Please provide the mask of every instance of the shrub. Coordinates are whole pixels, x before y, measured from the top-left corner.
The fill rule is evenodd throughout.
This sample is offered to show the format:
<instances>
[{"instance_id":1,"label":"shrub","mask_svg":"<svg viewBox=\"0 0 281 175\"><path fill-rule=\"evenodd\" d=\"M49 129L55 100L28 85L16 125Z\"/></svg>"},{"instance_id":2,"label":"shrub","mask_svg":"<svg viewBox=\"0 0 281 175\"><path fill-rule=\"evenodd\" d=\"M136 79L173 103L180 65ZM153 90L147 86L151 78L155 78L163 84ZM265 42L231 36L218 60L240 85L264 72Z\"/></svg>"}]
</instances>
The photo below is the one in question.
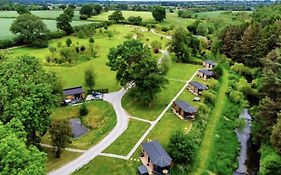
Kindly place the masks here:
<instances>
[{"instance_id":1,"label":"shrub","mask_svg":"<svg viewBox=\"0 0 281 175\"><path fill-rule=\"evenodd\" d=\"M157 48L158 50L162 48L162 43L158 41L153 41L151 42L151 46L153 49Z\"/></svg>"},{"instance_id":2,"label":"shrub","mask_svg":"<svg viewBox=\"0 0 281 175\"><path fill-rule=\"evenodd\" d=\"M238 91L231 91L229 96L231 101L237 104L238 104L242 102L244 97L243 95L244 94Z\"/></svg>"},{"instance_id":3,"label":"shrub","mask_svg":"<svg viewBox=\"0 0 281 175\"><path fill-rule=\"evenodd\" d=\"M67 38L65 42L65 43L69 48L71 46L72 42L73 41L69 38Z\"/></svg>"},{"instance_id":4,"label":"shrub","mask_svg":"<svg viewBox=\"0 0 281 175\"><path fill-rule=\"evenodd\" d=\"M162 31L164 32L168 32L169 30L170 29L166 27L162 27Z\"/></svg>"},{"instance_id":5,"label":"shrub","mask_svg":"<svg viewBox=\"0 0 281 175\"><path fill-rule=\"evenodd\" d=\"M89 112L89 111L85 103L83 103L80 108L79 111L80 116L84 116L88 114Z\"/></svg>"},{"instance_id":6,"label":"shrub","mask_svg":"<svg viewBox=\"0 0 281 175\"><path fill-rule=\"evenodd\" d=\"M213 68L213 72L215 73L215 78L218 79L223 75L223 69L221 65L219 64L217 65L216 65L214 69Z\"/></svg>"},{"instance_id":7,"label":"shrub","mask_svg":"<svg viewBox=\"0 0 281 175\"><path fill-rule=\"evenodd\" d=\"M80 19L83 20L87 20L88 18L88 16L83 14L81 16L80 14Z\"/></svg>"},{"instance_id":8,"label":"shrub","mask_svg":"<svg viewBox=\"0 0 281 175\"><path fill-rule=\"evenodd\" d=\"M209 104L214 104L216 99L216 96L212 93L208 91L204 91L202 92L202 96L204 96L205 97L205 101L211 103Z\"/></svg>"},{"instance_id":9,"label":"shrub","mask_svg":"<svg viewBox=\"0 0 281 175\"><path fill-rule=\"evenodd\" d=\"M80 49L82 53L84 50L85 52L86 47L82 45Z\"/></svg>"},{"instance_id":10,"label":"shrub","mask_svg":"<svg viewBox=\"0 0 281 175\"><path fill-rule=\"evenodd\" d=\"M237 120L236 118L235 124L235 128L238 128L242 130L245 128L246 124L246 122L244 118L238 118Z\"/></svg>"},{"instance_id":11,"label":"shrub","mask_svg":"<svg viewBox=\"0 0 281 175\"><path fill-rule=\"evenodd\" d=\"M51 39L55 39L62 38L60 37L66 36L66 32L64 31L54 31L49 33L49 38Z\"/></svg>"}]
</instances>

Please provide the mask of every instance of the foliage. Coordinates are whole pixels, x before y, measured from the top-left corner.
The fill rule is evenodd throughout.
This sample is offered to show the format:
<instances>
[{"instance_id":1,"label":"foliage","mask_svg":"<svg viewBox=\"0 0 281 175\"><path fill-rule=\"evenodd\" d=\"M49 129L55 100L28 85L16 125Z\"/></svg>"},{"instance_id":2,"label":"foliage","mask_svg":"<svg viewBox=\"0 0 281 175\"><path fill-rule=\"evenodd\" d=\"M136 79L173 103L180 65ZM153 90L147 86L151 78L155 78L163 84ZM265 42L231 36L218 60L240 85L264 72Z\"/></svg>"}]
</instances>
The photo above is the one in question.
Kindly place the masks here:
<instances>
[{"instance_id":1,"label":"foliage","mask_svg":"<svg viewBox=\"0 0 281 175\"><path fill-rule=\"evenodd\" d=\"M63 149L67 147L67 146L71 141L71 129L68 120L53 120L50 126L49 131L52 144L53 148L53 150L55 153L57 158L60 158L60 156L62 152Z\"/></svg>"},{"instance_id":2,"label":"foliage","mask_svg":"<svg viewBox=\"0 0 281 175\"><path fill-rule=\"evenodd\" d=\"M148 47L144 45L144 44L137 40L128 40L122 44L117 46L117 48L111 48L108 56L109 62L108 60L107 64L113 71L117 71L116 78L122 86L130 84L133 85L130 91L133 96L137 99L144 103L148 104L154 99L156 94L162 89L167 80L166 80L165 76L157 64L157 60L151 59L151 53Z\"/></svg>"},{"instance_id":3,"label":"foliage","mask_svg":"<svg viewBox=\"0 0 281 175\"><path fill-rule=\"evenodd\" d=\"M222 65L219 64L217 65L213 68L213 72L215 73L215 76L218 80L223 74L223 69Z\"/></svg>"},{"instance_id":4,"label":"foliage","mask_svg":"<svg viewBox=\"0 0 281 175\"><path fill-rule=\"evenodd\" d=\"M72 43L72 40L69 38L67 38L65 42L68 48L69 47L70 47Z\"/></svg>"},{"instance_id":5,"label":"foliage","mask_svg":"<svg viewBox=\"0 0 281 175\"><path fill-rule=\"evenodd\" d=\"M80 116L86 116L89 112L89 111L85 103L83 103L80 108L79 111Z\"/></svg>"},{"instance_id":6,"label":"foliage","mask_svg":"<svg viewBox=\"0 0 281 175\"><path fill-rule=\"evenodd\" d=\"M142 18L140 16L134 17L136 16L129 16L131 17L127 17L129 18L127 19L130 24L136 25L140 25L142 22Z\"/></svg>"},{"instance_id":7,"label":"foliage","mask_svg":"<svg viewBox=\"0 0 281 175\"><path fill-rule=\"evenodd\" d=\"M197 19L198 20L195 20L192 24L187 26L188 31L194 34L197 34L197 30L198 26L199 25L201 21Z\"/></svg>"},{"instance_id":8,"label":"foliage","mask_svg":"<svg viewBox=\"0 0 281 175\"><path fill-rule=\"evenodd\" d=\"M244 97L242 92L238 91L231 91L229 96L231 101L237 104L241 103L243 101L243 97Z\"/></svg>"},{"instance_id":9,"label":"foliage","mask_svg":"<svg viewBox=\"0 0 281 175\"><path fill-rule=\"evenodd\" d=\"M244 118L239 118L235 120L235 128L238 128L242 130L245 128L246 124L246 122Z\"/></svg>"},{"instance_id":10,"label":"foliage","mask_svg":"<svg viewBox=\"0 0 281 175\"><path fill-rule=\"evenodd\" d=\"M26 139L26 135L23 127L19 121L15 119L8 124L4 125L0 122L0 155L1 165L0 174L5 175L27 174L31 174L42 175L46 174L44 164L45 158L45 154L39 151L36 147L32 146L25 146Z\"/></svg>"},{"instance_id":11,"label":"foliage","mask_svg":"<svg viewBox=\"0 0 281 175\"><path fill-rule=\"evenodd\" d=\"M22 122L26 131L29 143L34 143L38 142L38 135L44 135L48 128L50 123L50 109L58 105L61 95L61 87L55 75L45 71L39 61L32 57L25 56L15 59L9 59L1 64L0 73L0 106L2 107L1 120L4 124L11 122L12 119L16 119Z\"/></svg>"},{"instance_id":12,"label":"foliage","mask_svg":"<svg viewBox=\"0 0 281 175\"><path fill-rule=\"evenodd\" d=\"M191 134L185 135L182 130L179 130L171 136L170 139L168 147L168 151L173 160L174 163L191 167L196 155L196 150L198 149L196 146L196 142L194 138L190 136Z\"/></svg>"},{"instance_id":13,"label":"foliage","mask_svg":"<svg viewBox=\"0 0 281 175\"><path fill-rule=\"evenodd\" d=\"M269 145L263 145L261 148L261 154L260 165L260 169L259 173L262 175L280 174L281 172L281 156L276 153L274 149Z\"/></svg>"},{"instance_id":14,"label":"foliage","mask_svg":"<svg viewBox=\"0 0 281 175\"><path fill-rule=\"evenodd\" d=\"M152 41L151 44L151 46L153 49L158 48L156 49L161 49L162 47L162 43L158 41L154 40L156 41Z\"/></svg>"},{"instance_id":15,"label":"foliage","mask_svg":"<svg viewBox=\"0 0 281 175\"><path fill-rule=\"evenodd\" d=\"M40 47L42 46L45 47L46 43L43 43L43 46L41 43L45 41L46 42L48 38L48 31L47 27L40 18L34 15L30 14L23 14L17 17L17 18L12 24L10 28L10 31L15 34L18 35L19 39L23 40L26 44L31 44L35 46Z\"/></svg>"},{"instance_id":16,"label":"foliage","mask_svg":"<svg viewBox=\"0 0 281 175\"><path fill-rule=\"evenodd\" d=\"M199 40L185 29L180 27L178 28L176 28L175 32L172 37L172 41L171 41L169 50L175 53L177 58L177 61L186 63L190 61L192 56L198 53L200 44Z\"/></svg>"},{"instance_id":17,"label":"foliage","mask_svg":"<svg viewBox=\"0 0 281 175\"><path fill-rule=\"evenodd\" d=\"M182 18L191 18L192 16L192 12L193 11L189 10L185 9L187 10L179 10L178 12L178 16Z\"/></svg>"},{"instance_id":18,"label":"foliage","mask_svg":"<svg viewBox=\"0 0 281 175\"><path fill-rule=\"evenodd\" d=\"M80 10L80 15L86 15L87 17L91 17L93 14L93 7L91 5L87 4L84 5L83 4Z\"/></svg>"},{"instance_id":19,"label":"foliage","mask_svg":"<svg viewBox=\"0 0 281 175\"><path fill-rule=\"evenodd\" d=\"M216 96L212 93L208 91L203 91L202 94L203 97L205 97L205 101L211 104L215 104L216 98Z\"/></svg>"},{"instance_id":20,"label":"foliage","mask_svg":"<svg viewBox=\"0 0 281 175\"><path fill-rule=\"evenodd\" d=\"M198 25L197 30L197 34L203 36L207 36L209 32L208 26L206 22L202 22Z\"/></svg>"},{"instance_id":21,"label":"foliage","mask_svg":"<svg viewBox=\"0 0 281 175\"><path fill-rule=\"evenodd\" d=\"M94 14L96 15L100 14L102 11L102 6L98 4L96 4L93 6Z\"/></svg>"},{"instance_id":22,"label":"foliage","mask_svg":"<svg viewBox=\"0 0 281 175\"><path fill-rule=\"evenodd\" d=\"M232 65L230 69L241 75L247 76L245 75L251 75L252 73L251 69L243 64L244 63L239 63L235 62L233 66Z\"/></svg>"},{"instance_id":23,"label":"foliage","mask_svg":"<svg viewBox=\"0 0 281 175\"><path fill-rule=\"evenodd\" d=\"M25 5L18 5L16 9L16 11L19 15L26 14L30 14L30 13L27 9Z\"/></svg>"},{"instance_id":24,"label":"foliage","mask_svg":"<svg viewBox=\"0 0 281 175\"><path fill-rule=\"evenodd\" d=\"M159 22L165 21L163 20L166 19L166 9L164 7L160 6L156 6L154 7L153 7L152 11L152 15L155 20Z\"/></svg>"},{"instance_id":25,"label":"foliage","mask_svg":"<svg viewBox=\"0 0 281 175\"><path fill-rule=\"evenodd\" d=\"M280 155L281 153L281 134L280 136L281 130L281 113L278 114L279 118L277 122L273 127L271 135L271 142L273 146L278 152Z\"/></svg>"},{"instance_id":26,"label":"foliage","mask_svg":"<svg viewBox=\"0 0 281 175\"><path fill-rule=\"evenodd\" d=\"M93 70L93 68L87 68L89 69L85 70L84 76L85 78L85 82L86 88L87 86L90 90L91 91L92 91L94 86L95 86L95 78Z\"/></svg>"},{"instance_id":27,"label":"foliage","mask_svg":"<svg viewBox=\"0 0 281 175\"><path fill-rule=\"evenodd\" d=\"M65 9L62 14L58 16L56 20L57 22L57 28L66 32L66 34L70 34L73 33L73 27L71 25L72 19L74 15L74 9L68 7L68 8Z\"/></svg>"},{"instance_id":28,"label":"foliage","mask_svg":"<svg viewBox=\"0 0 281 175\"><path fill-rule=\"evenodd\" d=\"M108 16L108 20L111 20L116 22L117 23L124 20L125 18L123 16L121 11L116 11L114 12L110 15Z\"/></svg>"}]
</instances>

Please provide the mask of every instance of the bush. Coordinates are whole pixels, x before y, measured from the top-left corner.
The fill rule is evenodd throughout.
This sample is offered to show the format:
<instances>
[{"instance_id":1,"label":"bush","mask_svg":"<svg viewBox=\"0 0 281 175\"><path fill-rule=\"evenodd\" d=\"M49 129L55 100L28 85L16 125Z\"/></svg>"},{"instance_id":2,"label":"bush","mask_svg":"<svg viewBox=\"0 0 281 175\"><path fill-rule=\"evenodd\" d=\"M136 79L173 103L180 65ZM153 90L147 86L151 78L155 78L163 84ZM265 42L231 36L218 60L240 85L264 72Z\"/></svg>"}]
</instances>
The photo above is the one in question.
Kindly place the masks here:
<instances>
[{"instance_id":1,"label":"bush","mask_svg":"<svg viewBox=\"0 0 281 175\"><path fill-rule=\"evenodd\" d=\"M229 96L231 101L237 104L240 104L243 100L244 98L243 93L242 93L238 91L231 91Z\"/></svg>"},{"instance_id":2,"label":"bush","mask_svg":"<svg viewBox=\"0 0 281 175\"><path fill-rule=\"evenodd\" d=\"M53 31L55 32L50 32L49 34L49 38L52 39L56 39L60 38L64 36L66 36L66 32L64 31Z\"/></svg>"},{"instance_id":3,"label":"bush","mask_svg":"<svg viewBox=\"0 0 281 175\"><path fill-rule=\"evenodd\" d=\"M205 97L205 101L211 104L214 104L216 100L216 96L212 93L208 91L203 91L202 93L202 97L203 95Z\"/></svg>"},{"instance_id":4,"label":"bush","mask_svg":"<svg viewBox=\"0 0 281 175\"><path fill-rule=\"evenodd\" d=\"M80 108L79 111L80 116L86 116L89 112L89 111L85 103L83 103Z\"/></svg>"},{"instance_id":5,"label":"bush","mask_svg":"<svg viewBox=\"0 0 281 175\"><path fill-rule=\"evenodd\" d=\"M170 29L166 27L162 27L162 31L164 32L168 32L169 30Z\"/></svg>"},{"instance_id":6,"label":"bush","mask_svg":"<svg viewBox=\"0 0 281 175\"><path fill-rule=\"evenodd\" d=\"M238 128L242 130L245 128L246 124L246 122L244 118L238 118L237 120L236 118L235 124L235 128Z\"/></svg>"},{"instance_id":7,"label":"bush","mask_svg":"<svg viewBox=\"0 0 281 175\"><path fill-rule=\"evenodd\" d=\"M215 73L215 78L218 79L223 75L223 69L221 65L219 64L217 65L216 65L214 69L213 68L213 72Z\"/></svg>"}]
</instances>

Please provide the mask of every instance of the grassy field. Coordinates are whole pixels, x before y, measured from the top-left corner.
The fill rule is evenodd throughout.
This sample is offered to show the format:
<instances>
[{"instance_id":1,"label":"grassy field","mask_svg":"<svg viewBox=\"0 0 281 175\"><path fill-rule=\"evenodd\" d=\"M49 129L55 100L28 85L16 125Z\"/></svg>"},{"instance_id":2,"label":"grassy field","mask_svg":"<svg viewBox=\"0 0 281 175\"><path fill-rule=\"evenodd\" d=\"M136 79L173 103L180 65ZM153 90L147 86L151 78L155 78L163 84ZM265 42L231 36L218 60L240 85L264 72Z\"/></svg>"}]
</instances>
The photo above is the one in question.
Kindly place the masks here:
<instances>
[{"instance_id":1,"label":"grassy field","mask_svg":"<svg viewBox=\"0 0 281 175\"><path fill-rule=\"evenodd\" d=\"M54 153L53 153L51 148L43 148L43 151L47 153L47 157L46 166L47 171L49 172L58 168L69 162L74 159L80 156L81 155L80 153L76 153L67 151L63 151L60 158L56 158Z\"/></svg>"},{"instance_id":2,"label":"grassy field","mask_svg":"<svg viewBox=\"0 0 281 175\"><path fill-rule=\"evenodd\" d=\"M136 169L139 164L140 166L140 162L136 161L128 161L124 160L98 156L98 157L93 160L88 164L82 168L78 171L72 174L75 175L122 175L136 175L137 169Z\"/></svg>"},{"instance_id":3,"label":"grassy field","mask_svg":"<svg viewBox=\"0 0 281 175\"><path fill-rule=\"evenodd\" d=\"M221 85L216 99L215 107L213 110L207 125L207 127L205 131L203 141L197 157L198 162L196 168L192 174L196 175L200 175L206 173L207 173L205 169L207 159L211 150L212 144L213 143L215 139L214 134L215 134L217 125L222 116L223 109L225 102L226 96L226 92L228 88L228 72L224 70L224 74L221 81Z\"/></svg>"},{"instance_id":4,"label":"grassy field","mask_svg":"<svg viewBox=\"0 0 281 175\"><path fill-rule=\"evenodd\" d=\"M153 120L157 118L157 117L162 111L165 107L173 98L182 87L182 86L186 83L182 81L187 81L195 72L197 69L201 67L202 66L197 65L185 64L176 63L172 63L171 66L170 70L167 75L168 79L173 78L173 79L177 79L181 80L179 81L170 80L169 82L163 90L157 95L157 99L149 106L144 106L139 104L133 99L127 95L122 99L122 103L125 109L133 116L143 118L150 120Z\"/></svg>"},{"instance_id":5,"label":"grassy field","mask_svg":"<svg viewBox=\"0 0 281 175\"><path fill-rule=\"evenodd\" d=\"M92 102L86 103L89 110L89 112L86 116L82 117L82 122L91 129L87 134L77 139L72 139L72 143L68 146L70 147L82 149L87 149L94 145L98 142L111 131L114 127L116 123L116 118L115 113L111 105L104 101L96 101ZM81 106L70 106L66 107L61 107L54 110L51 115L51 119L67 119L72 118L79 117L79 107ZM47 134L43 137L42 142L45 143L50 144L49 134Z\"/></svg>"},{"instance_id":6,"label":"grassy field","mask_svg":"<svg viewBox=\"0 0 281 175\"><path fill-rule=\"evenodd\" d=\"M140 138L148 128L150 126L149 123L147 123L133 119L130 119L128 129L111 145L103 152L110 153L121 155L127 155Z\"/></svg>"},{"instance_id":7,"label":"grassy field","mask_svg":"<svg viewBox=\"0 0 281 175\"><path fill-rule=\"evenodd\" d=\"M15 19L16 18L0 18L0 27L1 25L0 32L0 40L9 39L15 37L15 35L11 33L9 29L12 23ZM56 20L50 20L44 19L43 21L47 26L47 28L51 31L56 31L57 29L56 24ZM86 24L93 23L89 21L74 21L73 20L72 25L75 26Z\"/></svg>"}]
</instances>

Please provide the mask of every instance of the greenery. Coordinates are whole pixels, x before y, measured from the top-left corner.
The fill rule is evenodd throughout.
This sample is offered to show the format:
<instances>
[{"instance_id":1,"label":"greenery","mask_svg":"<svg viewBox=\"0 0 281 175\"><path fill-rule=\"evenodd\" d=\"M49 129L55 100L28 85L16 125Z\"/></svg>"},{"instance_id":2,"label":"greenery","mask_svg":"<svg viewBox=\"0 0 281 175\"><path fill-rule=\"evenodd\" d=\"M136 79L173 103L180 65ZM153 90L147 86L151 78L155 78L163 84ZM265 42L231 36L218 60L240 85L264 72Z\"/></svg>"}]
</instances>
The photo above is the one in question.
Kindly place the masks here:
<instances>
[{"instance_id":1,"label":"greenery","mask_svg":"<svg viewBox=\"0 0 281 175\"><path fill-rule=\"evenodd\" d=\"M12 121L12 119L16 119L22 122L27 133L28 143L39 143L39 137L45 134L50 124L50 109L58 105L61 95L61 87L59 82L54 74L45 71L37 59L26 56L15 59L9 59L1 64L0 75L1 75L0 84L0 103L2 108L1 121L4 123L8 123Z\"/></svg>"},{"instance_id":2,"label":"greenery","mask_svg":"<svg viewBox=\"0 0 281 175\"><path fill-rule=\"evenodd\" d=\"M160 6L155 6L152 11L152 15L155 20L159 22L165 21L163 20L166 19L166 9L164 7Z\"/></svg>"},{"instance_id":3,"label":"greenery","mask_svg":"<svg viewBox=\"0 0 281 175\"><path fill-rule=\"evenodd\" d=\"M274 151L270 145L263 145L261 148L261 154L260 169L259 171L261 175L269 175L273 173L273 174L277 173L277 174L281 173L281 156Z\"/></svg>"},{"instance_id":4,"label":"greenery","mask_svg":"<svg viewBox=\"0 0 281 175\"><path fill-rule=\"evenodd\" d=\"M129 85L129 83L133 83L133 87L130 90L130 94L136 99L140 101L145 104L149 104L155 97L157 93L161 90L167 81L165 77L166 72L163 72L157 64L157 61L151 59L151 53L149 50L149 48L142 43L136 40L127 40L123 44L111 49L108 55L109 61L107 64L112 70L117 71L116 79L119 81L121 86Z\"/></svg>"},{"instance_id":5,"label":"greenery","mask_svg":"<svg viewBox=\"0 0 281 175\"><path fill-rule=\"evenodd\" d=\"M73 9L69 7L67 8L66 8L60 16L56 19L57 23L57 28L64 31L69 35L69 34L73 33L73 27L71 25L72 19L74 15L74 9Z\"/></svg>"},{"instance_id":6,"label":"greenery","mask_svg":"<svg viewBox=\"0 0 281 175\"><path fill-rule=\"evenodd\" d=\"M79 111L80 116L84 116L88 114L89 112L89 111L85 103L83 103L80 108Z\"/></svg>"},{"instance_id":7,"label":"greenery","mask_svg":"<svg viewBox=\"0 0 281 175\"><path fill-rule=\"evenodd\" d=\"M85 83L86 87L88 87L91 93L93 90L94 85L95 87L95 76L92 68L87 68L89 69L85 70L85 77L84 75L85 79Z\"/></svg>"},{"instance_id":8,"label":"greenery","mask_svg":"<svg viewBox=\"0 0 281 175\"><path fill-rule=\"evenodd\" d=\"M91 5L87 4L84 5L83 4L80 10L80 15L84 15L88 17L91 17L93 14L93 7Z\"/></svg>"},{"instance_id":9,"label":"greenery","mask_svg":"<svg viewBox=\"0 0 281 175\"><path fill-rule=\"evenodd\" d=\"M51 141L52 141L53 151L56 155L57 158L60 158L62 151L71 141L71 129L69 125L69 121L67 120L53 120L50 126L49 130Z\"/></svg>"},{"instance_id":10,"label":"greenery","mask_svg":"<svg viewBox=\"0 0 281 175\"><path fill-rule=\"evenodd\" d=\"M40 47L46 47L48 44L47 39L48 35L48 31L47 27L40 18L34 15L30 14L26 13L28 14L23 14L17 17L17 18L12 24L10 28L10 31L16 35L18 35L18 38L27 44L32 44L33 46Z\"/></svg>"},{"instance_id":11,"label":"greenery","mask_svg":"<svg viewBox=\"0 0 281 175\"><path fill-rule=\"evenodd\" d=\"M114 12L110 15L108 16L108 20L111 20L115 22L116 23L117 23L124 20L125 18L124 19L123 15L121 11L116 11Z\"/></svg>"}]
</instances>

